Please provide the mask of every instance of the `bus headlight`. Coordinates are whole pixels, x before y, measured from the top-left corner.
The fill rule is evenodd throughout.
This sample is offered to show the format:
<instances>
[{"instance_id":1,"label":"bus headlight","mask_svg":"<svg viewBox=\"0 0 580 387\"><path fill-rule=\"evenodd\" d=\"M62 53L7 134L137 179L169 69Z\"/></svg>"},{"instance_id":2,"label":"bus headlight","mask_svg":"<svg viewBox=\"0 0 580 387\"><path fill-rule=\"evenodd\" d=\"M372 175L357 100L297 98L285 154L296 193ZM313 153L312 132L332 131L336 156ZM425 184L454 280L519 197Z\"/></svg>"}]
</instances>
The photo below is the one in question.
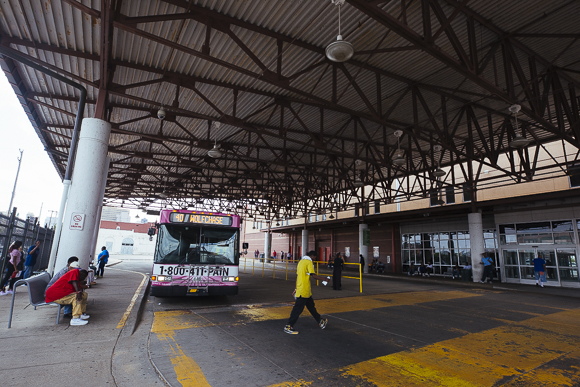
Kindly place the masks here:
<instances>
[{"instance_id":1,"label":"bus headlight","mask_svg":"<svg viewBox=\"0 0 580 387\"><path fill-rule=\"evenodd\" d=\"M161 282L168 282L172 280L172 278L173 277L169 276L160 275L156 277L156 281ZM155 280L155 278L152 279Z\"/></svg>"},{"instance_id":2,"label":"bus headlight","mask_svg":"<svg viewBox=\"0 0 580 387\"><path fill-rule=\"evenodd\" d=\"M222 282L237 282L239 278L239 277L228 276L224 276L223 278L222 276Z\"/></svg>"}]
</instances>

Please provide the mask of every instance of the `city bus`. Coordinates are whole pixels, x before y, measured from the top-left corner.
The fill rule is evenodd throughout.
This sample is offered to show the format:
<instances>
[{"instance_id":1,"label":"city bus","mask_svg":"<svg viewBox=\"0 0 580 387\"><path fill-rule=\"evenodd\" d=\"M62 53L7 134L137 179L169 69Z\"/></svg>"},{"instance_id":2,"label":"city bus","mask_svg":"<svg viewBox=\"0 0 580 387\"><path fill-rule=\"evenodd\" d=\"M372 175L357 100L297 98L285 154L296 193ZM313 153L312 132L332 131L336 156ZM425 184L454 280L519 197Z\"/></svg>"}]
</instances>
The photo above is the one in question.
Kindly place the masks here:
<instances>
[{"instance_id":1,"label":"city bus","mask_svg":"<svg viewBox=\"0 0 580 387\"><path fill-rule=\"evenodd\" d=\"M160 211L160 221L157 227L157 236L151 280L151 295L164 297L175 296L195 296L238 295L238 269L240 253L240 216L220 213L165 209Z\"/></svg>"}]
</instances>

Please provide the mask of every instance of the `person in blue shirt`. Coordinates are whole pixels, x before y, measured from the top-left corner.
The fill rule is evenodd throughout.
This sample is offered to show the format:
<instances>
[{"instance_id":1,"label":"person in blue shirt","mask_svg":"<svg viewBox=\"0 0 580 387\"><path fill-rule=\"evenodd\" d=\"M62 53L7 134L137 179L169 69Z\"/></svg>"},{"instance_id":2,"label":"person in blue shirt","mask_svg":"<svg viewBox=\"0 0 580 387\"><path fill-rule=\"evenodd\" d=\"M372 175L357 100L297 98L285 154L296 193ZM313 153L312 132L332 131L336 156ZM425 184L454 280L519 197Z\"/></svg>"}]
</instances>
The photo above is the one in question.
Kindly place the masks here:
<instances>
[{"instance_id":1,"label":"person in blue shirt","mask_svg":"<svg viewBox=\"0 0 580 387\"><path fill-rule=\"evenodd\" d=\"M482 253L482 257L481 264L485 265L484 266L484 269L482 277L480 281L480 283L485 283L488 277L489 279L489 283L492 283L493 275L493 260L487 252L483 252L485 253Z\"/></svg>"},{"instance_id":2,"label":"person in blue shirt","mask_svg":"<svg viewBox=\"0 0 580 387\"><path fill-rule=\"evenodd\" d=\"M536 282L536 286L539 286L544 287L544 282L546 282L546 262L543 258L536 256L533 261L534 266L534 270Z\"/></svg>"},{"instance_id":3,"label":"person in blue shirt","mask_svg":"<svg viewBox=\"0 0 580 387\"><path fill-rule=\"evenodd\" d=\"M28 254L25 263L25 270L23 275L23 279L29 278L33 272L33 268L36 263L37 259L40 249L41 241L37 240L34 245L30 246L28 250Z\"/></svg>"},{"instance_id":4,"label":"person in blue shirt","mask_svg":"<svg viewBox=\"0 0 580 387\"><path fill-rule=\"evenodd\" d=\"M109 253L106 248L106 246L102 246L102 251L98 256L98 265L97 274L96 272L97 277L103 277L105 264L106 265L108 263Z\"/></svg>"}]
</instances>

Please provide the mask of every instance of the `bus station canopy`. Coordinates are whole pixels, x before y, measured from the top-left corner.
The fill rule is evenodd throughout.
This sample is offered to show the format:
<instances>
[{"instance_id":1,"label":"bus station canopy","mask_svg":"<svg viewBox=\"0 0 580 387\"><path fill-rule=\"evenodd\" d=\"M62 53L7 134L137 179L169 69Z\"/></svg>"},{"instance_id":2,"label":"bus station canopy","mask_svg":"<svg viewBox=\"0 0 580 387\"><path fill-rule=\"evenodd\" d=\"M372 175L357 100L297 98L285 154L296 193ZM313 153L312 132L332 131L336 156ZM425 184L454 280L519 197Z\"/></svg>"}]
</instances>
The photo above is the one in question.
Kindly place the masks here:
<instances>
[{"instance_id":1,"label":"bus station canopy","mask_svg":"<svg viewBox=\"0 0 580 387\"><path fill-rule=\"evenodd\" d=\"M537 155L544 144L556 142L579 149L580 122L577 96L580 83L580 2L572 0L349 0L345 2L326 0L290 1L144 0L4 0L0 5L0 43L6 54L1 64L60 176L64 176L79 98L79 91L9 57L13 51L88 88L85 116L103 119L112 124L109 149L111 159L105 203L152 210L168 204L186 209L208 200L227 204L232 210L267 217L288 217L344 208L373 200L388 203L399 197L424 198L436 187L473 188L484 179L482 170L494 170L493 179L507 179L512 183L531 181L542 172ZM326 57L326 46L337 41L340 7L340 35L355 49L352 58L338 63ZM553 160L563 172L574 167L575 158ZM512 105L521 106L516 122Z\"/></svg>"}]
</instances>

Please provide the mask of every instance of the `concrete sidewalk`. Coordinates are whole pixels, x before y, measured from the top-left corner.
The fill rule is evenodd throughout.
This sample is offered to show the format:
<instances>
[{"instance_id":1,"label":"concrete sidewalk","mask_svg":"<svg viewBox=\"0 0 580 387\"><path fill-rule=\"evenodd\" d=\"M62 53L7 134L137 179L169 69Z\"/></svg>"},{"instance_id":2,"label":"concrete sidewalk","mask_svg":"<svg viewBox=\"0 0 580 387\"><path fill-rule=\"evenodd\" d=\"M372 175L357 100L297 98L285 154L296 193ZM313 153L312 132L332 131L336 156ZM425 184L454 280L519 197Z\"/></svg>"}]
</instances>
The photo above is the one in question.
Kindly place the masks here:
<instances>
[{"instance_id":1,"label":"concrete sidewalk","mask_svg":"<svg viewBox=\"0 0 580 387\"><path fill-rule=\"evenodd\" d=\"M133 349L143 343L135 342L131 335L138 321L137 314L143 296L147 288L148 276L137 272L118 269L113 258L105 271L103 278L99 278L96 285L86 291L89 295L87 313L91 316L86 326L74 327L69 325L70 319L61 317L60 324L56 325L57 306L31 307L28 302L28 289L24 286L16 288L12 328L7 328L11 296L0 296L0 349L4 355L0 367L0 379L3 385L32 387L39 386L76 385L91 386L118 385L129 386L162 385L151 366L142 368L133 360L140 352ZM120 356L118 354L132 352L133 356ZM146 384L142 382L143 375L148 375ZM131 372L138 373L140 377L132 377ZM127 314L129 306L133 306L131 312ZM111 367L114 359L115 366Z\"/></svg>"}]
</instances>

